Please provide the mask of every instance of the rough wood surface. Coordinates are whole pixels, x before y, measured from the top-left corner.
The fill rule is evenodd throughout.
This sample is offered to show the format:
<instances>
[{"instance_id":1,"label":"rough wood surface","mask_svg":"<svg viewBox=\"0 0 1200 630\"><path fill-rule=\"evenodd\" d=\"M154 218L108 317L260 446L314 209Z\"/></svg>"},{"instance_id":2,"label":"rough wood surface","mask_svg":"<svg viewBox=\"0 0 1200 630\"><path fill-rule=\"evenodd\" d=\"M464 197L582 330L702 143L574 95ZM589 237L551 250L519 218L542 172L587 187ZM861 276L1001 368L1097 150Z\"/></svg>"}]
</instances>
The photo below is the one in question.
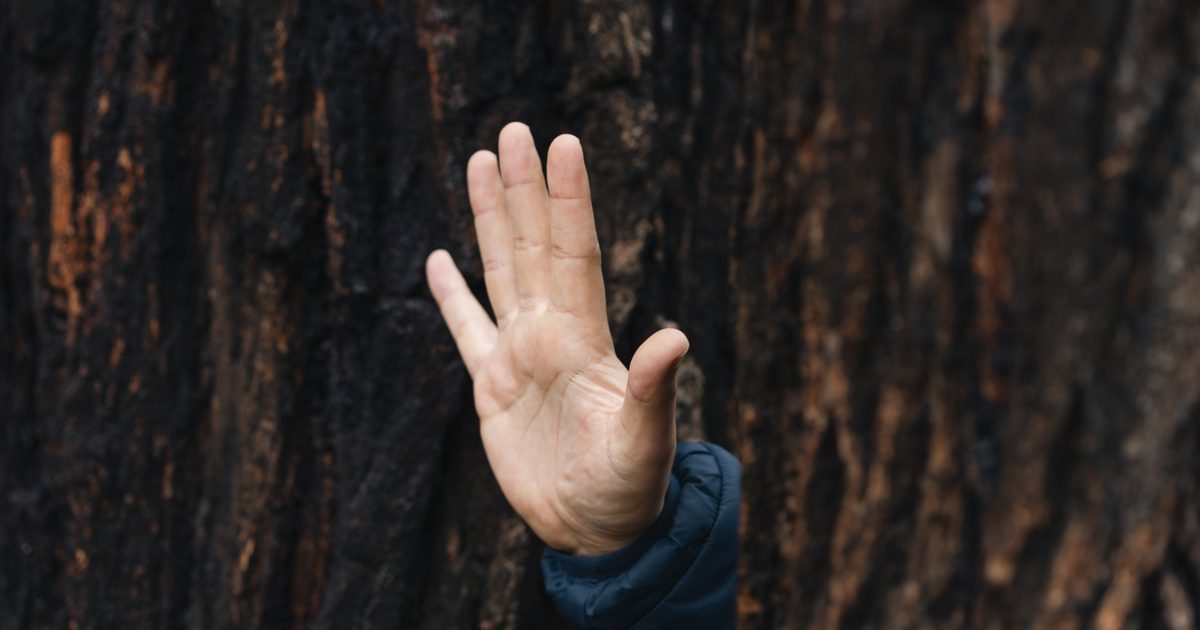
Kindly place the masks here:
<instances>
[{"instance_id":1,"label":"rough wood surface","mask_svg":"<svg viewBox=\"0 0 1200 630\"><path fill-rule=\"evenodd\" d=\"M560 623L540 588L537 542L504 502L482 456L466 376L423 284L422 259L432 247L448 246L482 288L462 173L468 156L513 118L529 122L543 145L563 130L580 134L590 159L617 350L625 357L655 328L674 321L693 339L680 394L681 433L726 444L745 464L739 610L744 627L1197 627L1200 616L1200 7L1189 0L1074 2L885 0L657 0L498 1L0 0L0 627L539 627Z\"/></svg>"}]
</instances>

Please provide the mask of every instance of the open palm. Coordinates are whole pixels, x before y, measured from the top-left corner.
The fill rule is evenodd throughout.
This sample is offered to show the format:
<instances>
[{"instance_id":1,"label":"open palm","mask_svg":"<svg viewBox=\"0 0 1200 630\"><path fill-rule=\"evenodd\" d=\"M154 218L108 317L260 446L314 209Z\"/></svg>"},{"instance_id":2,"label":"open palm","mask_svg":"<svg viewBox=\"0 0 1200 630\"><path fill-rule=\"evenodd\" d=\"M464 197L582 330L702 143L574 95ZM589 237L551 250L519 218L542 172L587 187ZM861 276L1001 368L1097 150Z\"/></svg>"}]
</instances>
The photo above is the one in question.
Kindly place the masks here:
<instances>
[{"instance_id":1,"label":"open palm","mask_svg":"<svg viewBox=\"0 0 1200 630\"><path fill-rule=\"evenodd\" d=\"M448 253L438 249L427 260L427 279L473 381L482 438L490 465L507 499L543 541L552 547L584 555L596 555L615 550L635 540L660 514L675 446L674 397L676 367L689 346L685 335L674 329L661 330L640 346L628 369L616 358L607 320L598 241L581 145L574 136L559 136L549 148L545 178L530 130L524 124L510 123L500 132L499 155L479 150L468 162L468 187L490 300L497 319L494 323L470 291Z\"/></svg>"}]
</instances>

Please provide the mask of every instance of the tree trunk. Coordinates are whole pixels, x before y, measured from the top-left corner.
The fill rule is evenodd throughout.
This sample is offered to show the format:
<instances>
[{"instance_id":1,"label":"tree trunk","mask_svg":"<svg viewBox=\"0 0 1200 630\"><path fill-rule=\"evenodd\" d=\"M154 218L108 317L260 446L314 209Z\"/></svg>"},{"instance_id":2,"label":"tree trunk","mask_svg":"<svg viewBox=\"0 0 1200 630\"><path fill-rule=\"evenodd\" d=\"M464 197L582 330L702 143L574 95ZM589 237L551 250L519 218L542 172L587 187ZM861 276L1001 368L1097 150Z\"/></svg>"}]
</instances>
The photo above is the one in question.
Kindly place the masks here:
<instances>
[{"instance_id":1,"label":"tree trunk","mask_svg":"<svg viewBox=\"0 0 1200 630\"><path fill-rule=\"evenodd\" d=\"M1200 623L1200 11L1192 0L1049 2L580 0L576 2L354 1L0 0L0 627L537 627L561 624L540 586L539 543L504 501L482 455L468 379L423 282L423 256L445 245L483 289L463 180L466 158L511 119L529 121L543 148L557 132L577 132L589 156L617 351L624 360L653 329L675 321L693 341L681 374L680 435L726 444L745 465L738 607L744 627L1194 627Z\"/></svg>"}]
</instances>

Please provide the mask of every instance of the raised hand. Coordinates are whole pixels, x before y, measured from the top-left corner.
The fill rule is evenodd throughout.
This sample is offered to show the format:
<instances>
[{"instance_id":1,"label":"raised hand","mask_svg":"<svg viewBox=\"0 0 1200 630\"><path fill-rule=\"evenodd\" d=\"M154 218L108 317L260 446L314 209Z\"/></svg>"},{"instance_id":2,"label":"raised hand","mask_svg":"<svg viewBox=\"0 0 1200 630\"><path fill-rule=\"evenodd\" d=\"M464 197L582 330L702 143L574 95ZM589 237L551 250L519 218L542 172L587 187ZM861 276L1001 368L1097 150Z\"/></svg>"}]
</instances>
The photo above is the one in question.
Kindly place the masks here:
<instances>
[{"instance_id":1,"label":"raised hand","mask_svg":"<svg viewBox=\"0 0 1200 630\"><path fill-rule=\"evenodd\" d=\"M475 152L467 166L469 195L495 324L475 298L448 253L438 249L427 260L427 280L472 379L482 438L490 465L508 501L541 539L553 548L583 555L598 555L619 549L636 539L661 513L675 447L675 372L689 345L679 330L660 330L636 351L628 370L616 357L607 320L600 254L582 146L575 136L561 135L550 145L545 179L531 133L524 124L510 123L499 134L499 157L488 151Z\"/></svg>"}]
</instances>

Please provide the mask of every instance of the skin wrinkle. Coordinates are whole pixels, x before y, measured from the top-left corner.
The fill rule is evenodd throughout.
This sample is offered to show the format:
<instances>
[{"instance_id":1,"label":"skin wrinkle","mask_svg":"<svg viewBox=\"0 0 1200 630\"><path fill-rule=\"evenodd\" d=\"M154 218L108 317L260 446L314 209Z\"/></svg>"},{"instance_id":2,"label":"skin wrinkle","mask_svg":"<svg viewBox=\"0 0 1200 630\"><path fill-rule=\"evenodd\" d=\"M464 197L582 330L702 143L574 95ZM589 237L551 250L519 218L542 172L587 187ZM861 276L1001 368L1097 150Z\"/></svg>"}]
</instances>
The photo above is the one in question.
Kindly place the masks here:
<instances>
[{"instance_id":1,"label":"skin wrinkle","mask_svg":"<svg viewBox=\"0 0 1200 630\"><path fill-rule=\"evenodd\" d=\"M600 261L600 251L598 243L593 251L583 254L576 254L572 253L562 246L556 244L551 246L551 255L556 259L562 261L576 261L593 264L598 264Z\"/></svg>"},{"instance_id":2,"label":"skin wrinkle","mask_svg":"<svg viewBox=\"0 0 1200 630\"><path fill-rule=\"evenodd\" d=\"M484 272L492 272L501 271L510 267L512 263L508 260L489 257L484 257L482 260L483 268Z\"/></svg>"},{"instance_id":3,"label":"skin wrinkle","mask_svg":"<svg viewBox=\"0 0 1200 630\"><path fill-rule=\"evenodd\" d=\"M547 241L543 239L539 239L518 233L514 237L514 249L517 251L531 251L535 250L540 251L546 248Z\"/></svg>"},{"instance_id":4,"label":"skin wrinkle","mask_svg":"<svg viewBox=\"0 0 1200 630\"><path fill-rule=\"evenodd\" d=\"M548 300L544 305L544 308L547 313L564 315L583 320L586 314L586 307L581 307L572 308L562 306L552 300ZM584 339L600 335L590 335L584 338Z\"/></svg>"}]
</instances>

